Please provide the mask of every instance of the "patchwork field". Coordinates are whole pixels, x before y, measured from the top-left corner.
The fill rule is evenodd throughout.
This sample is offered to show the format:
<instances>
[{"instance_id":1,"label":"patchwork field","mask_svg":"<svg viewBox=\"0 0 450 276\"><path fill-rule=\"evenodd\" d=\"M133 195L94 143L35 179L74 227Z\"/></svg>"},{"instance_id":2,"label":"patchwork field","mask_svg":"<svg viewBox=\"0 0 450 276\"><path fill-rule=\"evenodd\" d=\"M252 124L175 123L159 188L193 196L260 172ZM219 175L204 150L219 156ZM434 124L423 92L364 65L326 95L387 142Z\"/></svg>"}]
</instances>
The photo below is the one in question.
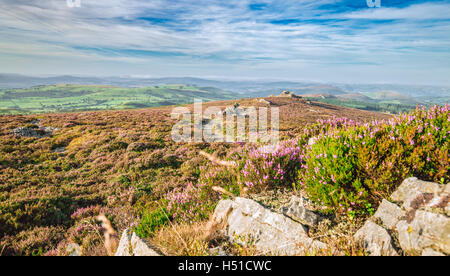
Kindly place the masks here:
<instances>
[{"instance_id":1,"label":"patchwork field","mask_svg":"<svg viewBox=\"0 0 450 276\"><path fill-rule=\"evenodd\" d=\"M49 86L39 86L23 89L10 89L0 90L0 114L19 114L63 112L97 110L132 109L149 107L175 105L191 103L195 99L202 99L203 101L222 100L238 98L236 94L210 87L197 87L185 85L169 85L138 88L123 88L108 86L84 85L51 85Z\"/></svg>"}]
</instances>

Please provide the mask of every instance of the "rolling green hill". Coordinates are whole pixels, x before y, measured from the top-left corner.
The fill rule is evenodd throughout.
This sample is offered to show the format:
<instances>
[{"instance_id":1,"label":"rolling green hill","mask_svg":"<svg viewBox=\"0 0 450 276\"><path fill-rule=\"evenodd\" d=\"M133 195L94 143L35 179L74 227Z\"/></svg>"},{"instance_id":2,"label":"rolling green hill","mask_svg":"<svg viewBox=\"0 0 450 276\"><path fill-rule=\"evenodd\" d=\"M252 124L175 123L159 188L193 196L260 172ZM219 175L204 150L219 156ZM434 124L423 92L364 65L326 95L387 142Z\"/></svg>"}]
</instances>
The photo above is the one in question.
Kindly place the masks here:
<instances>
[{"instance_id":1,"label":"rolling green hill","mask_svg":"<svg viewBox=\"0 0 450 276\"><path fill-rule=\"evenodd\" d=\"M182 85L169 85L138 88L121 88L112 86L86 85L79 85L65 84L63 85L35 86L30 88L22 89L10 89L0 90L0 114L19 114L42 113L65 112L76 111L118 109L130 109L172 105L192 103L194 99L201 99L204 101L233 99L240 97L236 94L219 89L210 87L201 87Z\"/></svg>"}]
</instances>

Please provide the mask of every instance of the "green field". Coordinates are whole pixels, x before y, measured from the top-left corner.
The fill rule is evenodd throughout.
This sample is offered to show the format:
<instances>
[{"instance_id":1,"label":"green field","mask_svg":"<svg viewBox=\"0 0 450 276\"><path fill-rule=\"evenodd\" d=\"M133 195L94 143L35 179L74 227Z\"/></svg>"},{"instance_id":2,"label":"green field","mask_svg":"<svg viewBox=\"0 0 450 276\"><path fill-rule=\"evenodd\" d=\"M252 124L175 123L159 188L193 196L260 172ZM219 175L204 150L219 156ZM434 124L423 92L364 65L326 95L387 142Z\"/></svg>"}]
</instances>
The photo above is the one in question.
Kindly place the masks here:
<instances>
[{"instance_id":1,"label":"green field","mask_svg":"<svg viewBox=\"0 0 450 276\"><path fill-rule=\"evenodd\" d=\"M173 105L191 103L196 99L200 99L204 101L223 100L238 98L239 96L233 93L210 87L201 87L181 85L170 85L139 88L124 88L108 86L95 86L63 84L65 85L36 86L24 89L12 89L0 90L0 114L20 114L43 113L65 112L95 110L128 109Z\"/></svg>"},{"instance_id":2,"label":"green field","mask_svg":"<svg viewBox=\"0 0 450 276\"><path fill-rule=\"evenodd\" d=\"M392 114L396 114L400 112L407 112L416 108L416 104L403 103L400 101L393 100L389 101L368 101L348 100L332 98L306 97L310 100L340 106L354 108L364 110L380 112L387 112Z\"/></svg>"}]
</instances>

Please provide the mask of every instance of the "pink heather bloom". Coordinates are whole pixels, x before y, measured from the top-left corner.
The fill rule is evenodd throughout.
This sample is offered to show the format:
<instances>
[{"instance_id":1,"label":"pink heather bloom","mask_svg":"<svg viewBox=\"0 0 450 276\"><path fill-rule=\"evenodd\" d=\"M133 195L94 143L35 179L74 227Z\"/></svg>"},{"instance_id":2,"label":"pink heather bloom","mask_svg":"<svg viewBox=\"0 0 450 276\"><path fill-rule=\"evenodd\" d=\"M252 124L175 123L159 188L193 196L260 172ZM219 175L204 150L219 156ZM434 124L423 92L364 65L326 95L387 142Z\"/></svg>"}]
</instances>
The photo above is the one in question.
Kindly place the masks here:
<instances>
[{"instance_id":1,"label":"pink heather bloom","mask_svg":"<svg viewBox=\"0 0 450 276\"><path fill-rule=\"evenodd\" d=\"M331 176L332 181L335 183L336 183L336 180L333 174Z\"/></svg>"}]
</instances>

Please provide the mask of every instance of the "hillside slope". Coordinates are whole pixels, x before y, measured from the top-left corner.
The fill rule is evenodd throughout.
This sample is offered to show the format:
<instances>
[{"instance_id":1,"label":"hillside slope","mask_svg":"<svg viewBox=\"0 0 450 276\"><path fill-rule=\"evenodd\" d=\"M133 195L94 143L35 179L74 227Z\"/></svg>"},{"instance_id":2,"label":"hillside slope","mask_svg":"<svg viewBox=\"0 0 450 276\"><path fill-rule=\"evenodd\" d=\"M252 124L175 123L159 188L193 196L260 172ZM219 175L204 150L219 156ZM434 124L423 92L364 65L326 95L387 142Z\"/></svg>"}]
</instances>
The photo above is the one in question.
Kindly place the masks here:
<instances>
[{"instance_id":1,"label":"hillside slope","mask_svg":"<svg viewBox=\"0 0 450 276\"><path fill-rule=\"evenodd\" d=\"M105 254L101 249L101 239L94 221L82 219L88 215L101 212L106 213L116 229L120 231L129 226L143 209L151 208L157 200L176 187L181 187L198 179L200 167L208 162L198 154L201 149L224 156L239 144L214 143L176 144L171 139L171 128L177 121L170 117L171 107L163 107L125 111L106 111L18 116L0 116L0 247L5 255L20 255L43 254L50 251L69 236L72 241L94 249L85 254ZM280 133L283 138L296 137L306 125L320 119L330 119L334 117L346 117L360 122L375 119L388 119L388 115L345 108L314 102L310 104L303 100L294 98L265 98L280 109ZM58 128L53 135L39 139L31 137L19 137L10 134L12 130L24 126L32 128L36 125ZM242 106L266 106L254 98L236 101ZM233 105L235 101L208 102L204 107L213 106L225 107Z\"/></svg>"}]
</instances>

